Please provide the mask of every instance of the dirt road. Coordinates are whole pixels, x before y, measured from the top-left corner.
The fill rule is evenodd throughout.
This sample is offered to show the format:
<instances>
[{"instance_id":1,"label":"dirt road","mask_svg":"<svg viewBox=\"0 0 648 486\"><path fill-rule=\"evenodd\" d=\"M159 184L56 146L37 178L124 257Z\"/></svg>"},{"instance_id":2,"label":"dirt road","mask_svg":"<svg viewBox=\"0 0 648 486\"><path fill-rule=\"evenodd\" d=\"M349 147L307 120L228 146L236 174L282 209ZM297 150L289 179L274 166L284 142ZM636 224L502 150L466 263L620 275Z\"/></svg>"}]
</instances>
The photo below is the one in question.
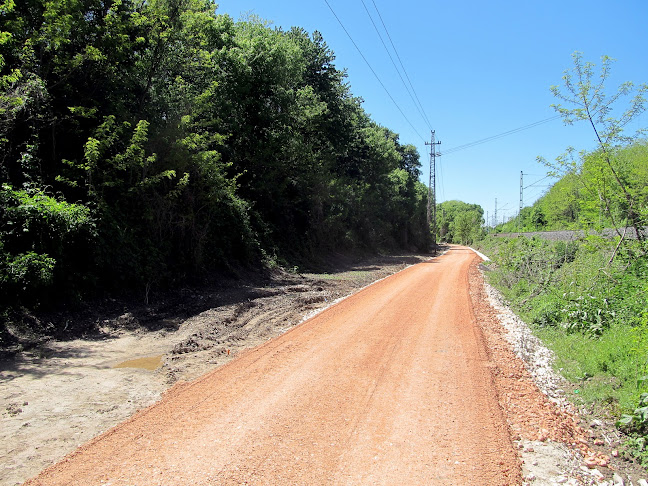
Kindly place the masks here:
<instances>
[{"instance_id":1,"label":"dirt road","mask_svg":"<svg viewBox=\"0 0 648 486\"><path fill-rule=\"evenodd\" d=\"M160 402L94 440L26 484L115 484L464 484L495 485L518 484L521 480L519 463L498 401L484 342L475 320L468 288L468 268L475 255L468 249L455 247L440 258L414 266L369 287L268 343L252 350L194 382L173 387Z\"/></svg>"}]
</instances>

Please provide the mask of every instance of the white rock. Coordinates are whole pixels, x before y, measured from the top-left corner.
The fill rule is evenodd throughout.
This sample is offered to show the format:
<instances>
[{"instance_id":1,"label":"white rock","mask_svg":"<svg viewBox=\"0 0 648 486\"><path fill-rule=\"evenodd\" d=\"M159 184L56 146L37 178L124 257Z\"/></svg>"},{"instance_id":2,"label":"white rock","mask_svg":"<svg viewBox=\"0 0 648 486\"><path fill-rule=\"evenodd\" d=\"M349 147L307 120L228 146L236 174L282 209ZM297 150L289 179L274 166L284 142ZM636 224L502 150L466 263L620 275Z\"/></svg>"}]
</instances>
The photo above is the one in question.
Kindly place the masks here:
<instances>
[{"instance_id":1,"label":"white rock","mask_svg":"<svg viewBox=\"0 0 648 486\"><path fill-rule=\"evenodd\" d=\"M605 476L597 469L595 468L590 470L590 475L591 475L600 480L600 479L604 479Z\"/></svg>"},{"instance_id":2,"label":"white rock","mask_svg":"<svg viewBox=\"0 0 648 486\"><path fill-rule=\"evenodd\" d=\"M613 478L614 486L625 486L625 483L623 479L620 475L615 472L613 475Z\"/></svg>"},{"instance_id":3,"label":"white rock","mask_svg":"<svg viewBox=\"0 0 648 486\"><path fill-rule=\"evenodd\" d=\"M573 410L571 405L564 396L564 390L562 386L564 380L553 368L554 355L538 338L534 336L529 327L516 315L508 308L502 294L486 283L485 288L490 305L497 311L497 317L501 324L507 330L506 339L512 345L515 352L525 363L540 390L562 409Z\"/></svg>"}]
</instances>

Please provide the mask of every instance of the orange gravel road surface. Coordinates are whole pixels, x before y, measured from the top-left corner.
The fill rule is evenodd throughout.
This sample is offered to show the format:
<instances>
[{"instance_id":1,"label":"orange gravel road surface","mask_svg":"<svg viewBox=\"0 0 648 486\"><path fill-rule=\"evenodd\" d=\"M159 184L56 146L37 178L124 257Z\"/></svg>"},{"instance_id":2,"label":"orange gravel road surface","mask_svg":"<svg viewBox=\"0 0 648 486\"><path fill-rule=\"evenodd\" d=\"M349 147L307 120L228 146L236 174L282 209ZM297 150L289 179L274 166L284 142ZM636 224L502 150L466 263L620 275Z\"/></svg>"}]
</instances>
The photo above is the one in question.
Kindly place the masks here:
<instances>
[{"instance_id":1,"label":"orange gravel road surface","mask_svg":"<svg viewBox=\"0 0 648 486\"><path fill-rule=\"evenodd\" d=\"M521 483L520 465L498 402L486 349L472 310L468 286L468 267L477 256L467 248L454 247L443 256L414 266L370 286L289 331L191 383L174 386L160 402L100 436L25 484L34 485L172 485L215 484L318 485L322 484L505 485Z\"/></svg>"}]
</instances>

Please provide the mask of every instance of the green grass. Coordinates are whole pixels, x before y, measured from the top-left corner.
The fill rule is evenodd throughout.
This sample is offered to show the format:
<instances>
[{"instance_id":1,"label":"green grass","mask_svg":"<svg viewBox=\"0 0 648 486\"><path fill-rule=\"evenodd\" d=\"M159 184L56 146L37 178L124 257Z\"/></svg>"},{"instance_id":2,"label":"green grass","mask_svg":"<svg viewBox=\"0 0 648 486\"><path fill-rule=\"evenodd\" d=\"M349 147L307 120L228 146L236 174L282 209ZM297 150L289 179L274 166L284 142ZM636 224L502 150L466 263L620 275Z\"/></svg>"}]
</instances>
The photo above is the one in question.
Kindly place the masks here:
<instances>
[{"instance_id":1,"label":"green grass","mask_svg":"<svg viewBox=\"0 0 648 486\"><path fill-rule=\"evenodd\" d=\"M577 404L594 404L608 409L614 416L635 409L637 397L642 390L637 385L637 380L642 374L641 369L637 362L637 354L631 351L635 348L635 338L626 325L616 322L599 337L586 336L580 333L570 333L560 327L535 327L534 332L556 355L555 368L577 388L572 400Z\"/></svg>"}]
</instances>

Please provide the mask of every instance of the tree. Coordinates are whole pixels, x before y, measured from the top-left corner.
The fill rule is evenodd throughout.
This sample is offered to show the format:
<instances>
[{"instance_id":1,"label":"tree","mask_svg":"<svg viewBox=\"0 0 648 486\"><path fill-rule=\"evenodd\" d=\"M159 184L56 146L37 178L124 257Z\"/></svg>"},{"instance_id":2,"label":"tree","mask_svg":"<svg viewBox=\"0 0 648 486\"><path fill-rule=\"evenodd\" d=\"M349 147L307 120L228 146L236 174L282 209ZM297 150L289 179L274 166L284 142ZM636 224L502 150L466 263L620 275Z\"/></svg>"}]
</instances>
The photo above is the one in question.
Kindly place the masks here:
<instances>
[{"instance_id":1,"label":"tree","mask_svg":"<svg viewBox=\"0 0 648 486\"><path fill-rule=\"evenodd\" d=\"M571 172L566 174L550 188L548 192L539 199L534 205L539 207L546 219L546 225L548 229L566 229L573 228L581 222L585 224L581 217L581 208L583 205L582 191L583 187L577 174Z\"/></svg>"},{"instance_id":2,"label":"tree","mask_svg":"<svg viewBox=\"0 0 648 486\"><path fill-rule=\"evenodd\" d=\"M464 244L469 244L479 236L483 223L483 209L478 204L471 204L456 200L451 200L439 204L437 209L439 233L442 239L449 242Z\"/></svg>"},{"instance_id":3,"label":"tree","mask_svg":"<svg viewBox=\"0 0 648 486\"><path fill-rule=\"evenodd\" d=\"M398 135L374 122L362 107L362 99L352 96L344 70L336 69L334 55L319 32L309 33L296 27L286 32L252 16L240 22L216 13L216 0L0 0L0 287L8 296L21 286L36 297L46 289L67 289L80 294L174 284L233 265L258 263L264 254L300 262L323 250L424 248L427 237L419 157L415 147L399 143Z\"/></svg>"},{"instance_id":4,"label":"tree","mask_svg":"<svg viewBox=\"0 0 648 486\"><path fill-rule=\"evenodd\" d=\"M564 87L552 86L551 90L555 97L568 105L566 107L560 104L551 105L563 118L566 124L582 121L588 123L593 130L597 143L597 150L591 154L581 153L579 159L573 148L569 148L566 154L557 159L556 163L546 164L559 173L575 173L584 166L591 176L587 179L589 187L597 192L603 211L612 222L622 244L626 235L624 228L630 225L634 228L638 239L643 243L647 212L629 186L628 176L618 155L620 148L637 140L643 131L639 130L636 134L628 136L624 132L627 126L645 110L646 102L645 95L648 91L648 84L636 86L630 82L622 83L612 95L606 94L606 83L610 76L610 71L613 60L603 55L598 81L594 79L594 64L584 61L581 52L576 52L572 55L574 67L563 74ZM619 108L619 104L629 98L626 108ZM622 198L623 204L614 201L617 194ZM620 214L615 214L614 206L622 208Z\"/></svg>"}]
</instances>

